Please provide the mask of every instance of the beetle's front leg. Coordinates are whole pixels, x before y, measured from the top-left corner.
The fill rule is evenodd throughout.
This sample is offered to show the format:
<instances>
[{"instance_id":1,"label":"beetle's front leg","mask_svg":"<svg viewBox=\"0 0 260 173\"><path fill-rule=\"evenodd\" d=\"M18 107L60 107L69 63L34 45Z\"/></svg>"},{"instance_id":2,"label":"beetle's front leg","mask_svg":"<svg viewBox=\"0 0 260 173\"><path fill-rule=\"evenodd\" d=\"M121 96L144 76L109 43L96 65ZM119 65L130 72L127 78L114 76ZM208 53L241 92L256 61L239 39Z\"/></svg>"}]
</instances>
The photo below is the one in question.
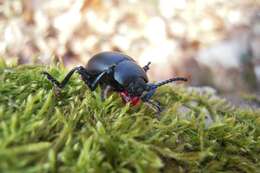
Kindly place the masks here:
<instances>
[{"instance_id":1,"label":"beetle's front leg","mask_svg":"<svg viewBox=\"0 0 260 173\"><path fill-rule=\"evenodd\" d=\"M151 100L147 100L149 101L143 102L145 103L154 110L156 111L157 118L159 118L160 114L162 111L162 109L159 102L157 101Z\"/></svg>"},{"instance_id":2,"label":"beetle's front leg","mask_svg":"<svg viewBox=\"0 0 260 173\"><path fill-rule=\"evenodd\" d=\"M149 86L150 90L151 91L149 91L145 94L142 96L141 97L142 101L148 105L150 107L156 111L157 117L159 116L162 111L162 109L159 102L157 101L152 100L151 98L155 93L157 89L158 88L154 85L151 85Z\"/></svg>"}]
</instances>

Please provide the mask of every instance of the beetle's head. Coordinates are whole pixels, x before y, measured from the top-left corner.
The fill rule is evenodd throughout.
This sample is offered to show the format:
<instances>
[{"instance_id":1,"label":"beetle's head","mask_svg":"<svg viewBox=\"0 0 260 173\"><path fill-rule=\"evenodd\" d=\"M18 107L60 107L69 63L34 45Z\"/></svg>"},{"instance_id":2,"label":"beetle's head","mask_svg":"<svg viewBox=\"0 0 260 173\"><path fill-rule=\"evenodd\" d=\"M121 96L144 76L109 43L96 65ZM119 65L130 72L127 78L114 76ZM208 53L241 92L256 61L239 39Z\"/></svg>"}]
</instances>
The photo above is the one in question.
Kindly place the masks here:
<instances>
[{"instance_id":1,"label":"beetle's head","mask_svg":"<svg viewBox=\"0 0 260 173\"><path fill-rule=\"evenodd\" d=\"M144 79L140 78L137 79L129 83L124 92L121 92L121 95L123 99L125 102L129 102L133 105L135 105L139 102L140 98L145 91L147 91L148 87Z\"/></svg>"},{"instance_id":2,"label":"beetle's head","mask_svg":"<svg viewBox=\"0 0 260 173\"><path fill-rule=\"evenodd\" d=\"M121 95L123 99L125 102L129 102L133 105L136 105L140 100L145 101L145 102L150 100L150 99L154 94L158 87L162 86L168 83L176 81L187 81L187 78L179 77L175 77L177 78L173 78L159 82L155 83L146 83L144 79L140 78L137 78L139 79L133 81L127 86L125 91L121 92Z\"/></svg>"},{"instance_id":3,"label":"beetle's head","mask_svg":"<svg viewBox=\"0 0 260 173\"><path fill-rule=\"evenodd\" d=\"M147 85L144 79L142 78L137 78L137 79L129 83L129 84L126 88L127 93L128 91L129 96L135 97L134 96L140 97L143 93L143 92L147 90Z\"/></svg>"}]
</instances>

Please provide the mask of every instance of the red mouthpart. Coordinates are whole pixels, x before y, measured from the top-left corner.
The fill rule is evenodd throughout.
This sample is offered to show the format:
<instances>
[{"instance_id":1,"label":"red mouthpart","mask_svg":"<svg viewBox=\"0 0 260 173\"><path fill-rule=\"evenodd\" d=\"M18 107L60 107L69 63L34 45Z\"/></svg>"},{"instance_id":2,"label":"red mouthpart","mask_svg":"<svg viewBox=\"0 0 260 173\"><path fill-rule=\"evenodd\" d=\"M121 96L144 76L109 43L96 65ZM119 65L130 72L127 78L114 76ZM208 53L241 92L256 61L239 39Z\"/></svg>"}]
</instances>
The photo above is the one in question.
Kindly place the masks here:
<instances>
[{"instance_id":1,"label":"red mouthpart","mask_svg":"<svg viewBox=\"0 0 260 173\"><path fill-rule=\"evenodd\" d=\"M124 92L120 92L120 95L125 103L126 103L130 102L132 106L133 105L134 106L138 104L140 100L140 98L136 96L133 97L129 95L127 91L122 91Z\"/></svg>"}]
</instances>

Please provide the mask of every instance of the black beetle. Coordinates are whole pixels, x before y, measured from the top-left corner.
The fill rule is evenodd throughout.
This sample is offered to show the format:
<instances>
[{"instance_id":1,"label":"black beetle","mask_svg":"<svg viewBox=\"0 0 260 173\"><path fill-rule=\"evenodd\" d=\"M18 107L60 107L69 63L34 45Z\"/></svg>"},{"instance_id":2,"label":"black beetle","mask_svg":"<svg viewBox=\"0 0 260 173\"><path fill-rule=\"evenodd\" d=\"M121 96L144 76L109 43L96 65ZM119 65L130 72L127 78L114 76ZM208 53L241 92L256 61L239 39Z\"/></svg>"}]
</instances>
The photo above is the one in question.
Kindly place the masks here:
<instances>
[{"instance_id":1,"label":"black beetle","mask_svg":"<svg viewBox=\"0 0 260 173\"><path fill-rule=\"evenodd\" d=\"M122 98L125 102L129 102L133 105L135 105L141 100L149 105L157 111L158 113L161 112L161 108L159 102L151 100L151 98L155 92L157 88L168 83L175 81L187 81L187 78L179 77L173 78L159 82L155 83L148 83L148 78L146 73L149 69L150 61L145 67L141 67L137 64L135 60L128 56L121 53L115 52L103 52L95 55L89 60L85 68L83 66L79 66L74 68L67 74L62 82L59 82L55 79L47 72L42 73L47 76L48 80L57 87L61 89L65 86L74 72L76 72L80 74L85 84L89 87L91 91L95 90L99 84L101 87L102 91L101 95L102 99L106 98L109 91L114 91L119 92Z\"/></svg>"}]
</instances>

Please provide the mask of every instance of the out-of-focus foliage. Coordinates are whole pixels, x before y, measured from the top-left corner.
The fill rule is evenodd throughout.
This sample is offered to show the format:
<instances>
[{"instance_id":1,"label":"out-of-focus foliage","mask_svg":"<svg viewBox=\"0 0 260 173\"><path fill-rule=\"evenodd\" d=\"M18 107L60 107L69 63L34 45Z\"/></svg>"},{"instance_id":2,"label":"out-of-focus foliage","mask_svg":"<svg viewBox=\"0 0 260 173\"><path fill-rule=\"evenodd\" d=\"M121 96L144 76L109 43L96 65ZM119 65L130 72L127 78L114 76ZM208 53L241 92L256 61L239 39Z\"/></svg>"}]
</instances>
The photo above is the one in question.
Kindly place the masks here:
<instances>
[{"instance_id":1,"label":"out-of-focus foliage","mask_svg":"<svg viewBox=\"0 0 260 173\"><path fill-rule=\"evenodd\" d=\"M153 111L143 104L136 107L131 107L123 104L118 95L114 94L102 103L99 95L101 91L90 92L76 74L59 96L55 96L51 85L41 74L41 70L47 70L59 79L63 78L66 72L63 68L54 66L48 68L40 66L21 66L9 68L2 62L0 67L0 172L32 172L141 172L243 172L250 173L260 171L260 110L234 108L224 100L205 92L199 93L181 86L175 87L165 87L160 89L155 96L163 105L164 111L158 120Z\"/></svg>"}]
</instances>

